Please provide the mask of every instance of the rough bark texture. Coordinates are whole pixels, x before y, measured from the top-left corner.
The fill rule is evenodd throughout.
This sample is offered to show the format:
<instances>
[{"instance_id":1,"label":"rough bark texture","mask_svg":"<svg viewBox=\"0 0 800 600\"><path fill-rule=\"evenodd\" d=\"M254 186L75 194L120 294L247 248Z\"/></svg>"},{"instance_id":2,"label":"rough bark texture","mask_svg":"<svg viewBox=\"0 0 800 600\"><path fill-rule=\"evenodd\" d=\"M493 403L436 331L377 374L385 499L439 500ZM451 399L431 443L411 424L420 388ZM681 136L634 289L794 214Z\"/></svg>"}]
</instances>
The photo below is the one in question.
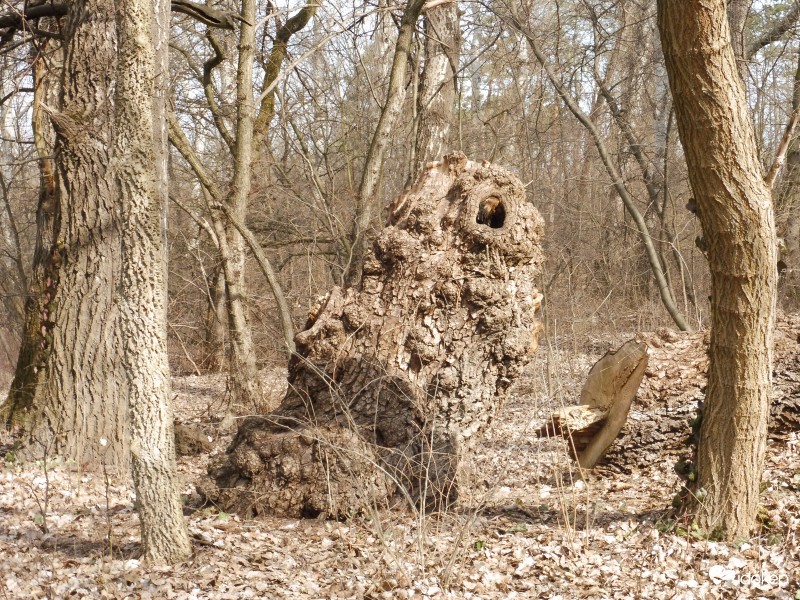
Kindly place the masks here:
<instances>
[{"instance_id":1,"label":"rough bark texture","mask_svg":"<svg viewBox=\"0 0 800 600\"><path fill-rule=\"evenodd\" d=\"M155 141L159 143L159 156L164 157L165 135L156 136L160 128L154 114L163 115L163 110L153 110L158 101L154 89L156 67L153 34L158 34L159 47L166 51L163 14L158 15L163 27L156 26L156 4L151 0L123 0L116 13L119 36L119 59L117 69L114 139L114 163L124 226L122 230L122 273L120 297L125 373L128 382L130 414L131 464L142 536L143 556L149 562L172 563L188 558L192 550L183 516L176 468L169 368L167 355L165 261L162 236L162 214L167 195L157 163Z\"/></svg>"},{"instance_id":2,"label":"rough bark texture","mask_svg":"<svg viewBox=\"0 0 800 600\"><path fill-rule=\"evenodd\" d=\"M745 61L745 52L744 33L747 16L752 4L752 0L727 0L727 5L726 9L729 26L731 44L736 60L737 69L743 81L746 77L747 73L747 65Z\"/></svg>"},{"instance_id":3,"label":"rough bark texture","mask_svg":"<svg viewBox=\"0 0 800 600\"><path fill-rule=\"evenodd\" d=\"M680 456L691 457L690 438L692 431L691 422L696 416L699 402L704 401L707 387L709 332L685 333L663 329L653 333L645 333L637 336L637 341L647 346L648 366L631 407L627 421L621 433L600 462L601 466L612 471L628 472L674 461ZM800 432L800 316L786 315L778 320L775 335L773 386L769 424L769 438L777 440L784 439L796 432ZM585 445L587 436L579 434L575 439L576 450L580 452ZM595 431L600 422L591 418L585 424L588 432ZM576 424L575 431L583 426ZM545 429L553 429L549 424Z\"/></svg>"},{"instance_id":4,"label":"rough bark texture","mask_svg":"<svg viewBox=\"0 0 800 600\"><path fill-rule=\"evenodd\" d=\"M113 297L120 273L119 217L111 157L112 89L116 60L116 32L112 0L85 0L71 3L64 32L68 42L60 110L50 115L56 134L56 178L59 212L43 298L47 312L38 333L40 348L50 350L34 368L43 371L28 405L16 409L33 413L25 421L23 457L57 453L82 464L103 458L108 464L127 464L127 401L121 369L121 343L118 333L118 310ZM101 438L109 442L105 449L100 444Z\"/></svg>"},{"instance_id":5,"label":"rough bark texture","mask_svg":"<svg viewBox=\"0 0 800 600\"><path fill-rule=\"evenodd\" d=\"M445 154L451 125L457 89L457 71L459 62L460 44L459 12L457 2L452 1L427 10L424 17L425 45L424 43L425 62L419 86L418 117L413 165L408 181L412 184L419 178L427 163L437 159Z\"/></svg>"},{"instance_id":6,"label":"rough bark texture","mask_svg":"<svg viewBox=\"0 0 800 600\"><path fill-rule=\"evenodd\" d=\"M33 66L34 94L32 110L32 127L40 174L40 185L36 216L36 235L30 279L24 306L24 326L14 376L6 402L0 409L0 421L10 428L19 426L24 427L44 372L41 366L45 361L50 348L42 345L42 321L48 322L50 315L48 304L51 300L49 274L52 268L51 253L54 246L56 218L58 213L58 198L56 184L55 162L52 157L55 141L55 133L45 112L45 105L58 105L60 82L55 74L63 65L63 55L60 49L47 57L38 57Z\"/></svg>"},{"instance_id":7,"label":"rough bark texture","mask_svg":"<svg viewBox=\"0 0 800 600\"><path fill-rule=\"evenodd\" d=\"M709 380L698 453L698 489L708 494L698 507L697 523L702 531L718 533L731 540L747 536L755 524L765 449L771 385L771 372L777 272L776 267L775 232L771 194L764 182L744 89L731 45L724 0L693 0L679 3L662 0L658 5L658 21L682 145L686 155L689 177L704 235L709 244L708 255L712 286Z\"/></svg>"},{"instance_id":8,"label":"rough bark texture","mask_svg":"<svg viewBox=\"0 0 800 600\"><path fill-rule=\"evenodd\" d=\"M399 499L438 507L457 497L457 469L499 409L509 388L535 350L538 327L534 314L542 299L532 283L541 262L542 221L518 180L500 167L472 163L459 153L429 166L416 186L393 203L387 225L366 257L362 280L357 288L333 289L311 312L306 330L295 336L298 352L290 364L289 389L280 407L272 415L245 419L226 454L213 467L204 492L223 508L250 515L274 512L290 515L342 517Z\"/></svg>"}]
</instances>

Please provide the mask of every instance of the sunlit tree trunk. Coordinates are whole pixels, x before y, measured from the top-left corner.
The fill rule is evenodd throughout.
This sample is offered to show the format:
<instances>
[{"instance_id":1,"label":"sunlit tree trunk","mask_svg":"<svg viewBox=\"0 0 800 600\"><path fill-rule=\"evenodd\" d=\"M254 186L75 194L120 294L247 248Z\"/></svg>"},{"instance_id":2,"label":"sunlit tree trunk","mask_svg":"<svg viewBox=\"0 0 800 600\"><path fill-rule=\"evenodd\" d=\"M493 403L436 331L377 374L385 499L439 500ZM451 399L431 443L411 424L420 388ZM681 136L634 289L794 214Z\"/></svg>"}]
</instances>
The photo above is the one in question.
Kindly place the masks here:
<instances>
[{"instance_id":1,"label":"sunlit tree trunk","mask_svg":"<svg viewBox=\"0 0 800 600\"><path fill-rule=\"evenodd\" d=\"M378 191L380 178L385 154L406 96L406 73L415 27L423 5L423 0L408 0L403 15L394 51L386 100L375 130L367 155L358 191L356 213L352 229L348 263L343 274L343 281L349 285L355 285L361 278L363 263L368 247L368 233L377 208L375 195Z\"/></svg>"},{"instance_id":2,"label":"sunlit tree trunk","mask_svg":"<svg viewBox=\"0 0 800 600\"><path fill-rule=\"evenodd\" d=\"M690 180L708 248L709 263L712 279L712 322L708 384L698 454L697 523L702 530L733 540L748 535L755 524L765 449L770 392L776 282L775 234L771 194L764 182L744 89L732 48L724 0L688 0L680 3L661 0L658 5L658 20L681 139L686 156Z\"/></svg>"},{"instance_id":3,"label":"sunlit tree trunk","mask_svg":"<svg viewBox=\"0 0 800 600\"><path fill-rule=\"evenodd\" d=\"M745 51L744 33L747 16L752 4L752 0L727 0L726 10L728 19L731 44L736 60L737 70L744 81L747 74L747 66L744 59Z\"/></svg>"},{"instance_id":4,"label":"sunlit tree trunk","mask_svg":"<svg viewBox=\"0 0 800 600\"><path fill-rule=\"evenodd\" d=\"M511 385L537 348L539 327L536 314L543 298L533 285L541 264L542 219L527 198L522 183L501 167L468 161L463 154L453 153L428 168L408 193L400 196L391 206L388 226L384 228L366 257L363 278L358 288L334 288L312 311L306 329L296 335L297 351L289 365L288 390L280 406L268 415L243 419L229 449L215 460L209 471L215 479L201 481L198 489L218 507L251 515L270 512L298 517L343 517L392 502L407 501L429 508L442 507L457 498L459 471L506 398Z\"/></svg>"},{"instance_id":5,"label":"sunlit tree trunk","mask_svg":"<svg viewBox=\"0 0 800 600\"><path fill-rule=\"evenodd\" d=\"M460 37L459 16L457 2L453 1L429 9L424 16L425 45L425 63L421 77L418 104L418 120L412 169L409 175L408 183L416 182L428 162L438 160L449 150L447 143L452 121L457 88L457 75L459 60Z\"/></svg>"},{"instance_id":6,"label":"sunlit tree trunk","mask_svg":"<svg viewBox=\"0 0 800 600\"><path fill-rule=\"evenodd\" d=\"M226 286L228 321L231 349L231 381L236 401L246 407L251 408L258 405L258 392L256 359L251 330L247 317L245 268L246 252L244 240L235 228L220 217L215 222L216 232L219 240ZM226 201L231 209L240 220L244 220L251 184L252 141L255 112L253 93L253 62L255 55L255 25L256 5L255 0L242 0L242 21L240 30L237 78L237 98L236 137L234 149L234 173L229 197Z\"/></svg>"},{"instance_id":7,"label":"sunlit tree trunk","mask_svg":"<svg viewBox=\"0 0 800 600\"><path fill-rule=\"evenodd\" d=\"M191 547L183 517L176 469L166 330L166 263L162 235L163 206L167 201L166 181L163 177L166 157L163 94L158 95L154 85L165 72L164 56L167 50L169 7L167 0L123 0L116 13L119 37L113 148L117 187L123 220L122 236L121 325L130 410L131 463L141 529L144 557L147 561L172 563L190 557Z\"/></svg>"}]
</instances>

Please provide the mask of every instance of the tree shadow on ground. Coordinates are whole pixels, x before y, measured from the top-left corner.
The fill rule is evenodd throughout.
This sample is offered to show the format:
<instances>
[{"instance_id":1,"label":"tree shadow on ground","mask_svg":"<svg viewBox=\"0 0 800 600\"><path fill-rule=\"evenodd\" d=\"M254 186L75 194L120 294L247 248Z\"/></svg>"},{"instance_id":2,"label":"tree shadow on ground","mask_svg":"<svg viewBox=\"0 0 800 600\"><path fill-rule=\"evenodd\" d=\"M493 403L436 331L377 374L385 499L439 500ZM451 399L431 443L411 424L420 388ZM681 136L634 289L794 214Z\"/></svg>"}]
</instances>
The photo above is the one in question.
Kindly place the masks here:
<instances>
[{"instance_id":1,"label":"tree shadow on ground","mask_svg":"<svg viewBox=\"0 0 800 600\"><path fill-rule=\"evenodd\" d=\"M111 559L128 559L141 557L142 549L139 541L127 541L119 544L115 542L111 544L105 539L58 532L51 532L38 539L27 539L30 546L37 548L44 552L58 554L65 560L93 557L105 557ZM9 540L19 536L24 536L25 532L18 529L14 531L6 527L0 527L0 538Z\"/></svg>"}]
</instances>

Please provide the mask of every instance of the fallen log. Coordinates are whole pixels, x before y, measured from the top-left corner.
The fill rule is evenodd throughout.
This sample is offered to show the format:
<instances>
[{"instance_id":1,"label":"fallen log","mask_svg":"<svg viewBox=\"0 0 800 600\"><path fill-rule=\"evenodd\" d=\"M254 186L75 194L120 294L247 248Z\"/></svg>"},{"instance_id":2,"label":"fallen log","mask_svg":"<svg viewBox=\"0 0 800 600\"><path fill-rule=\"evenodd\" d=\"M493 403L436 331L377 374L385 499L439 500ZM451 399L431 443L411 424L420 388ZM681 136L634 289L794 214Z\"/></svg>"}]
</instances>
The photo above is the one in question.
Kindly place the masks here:
<instances>
[{"instance_id":1,"label":"fallen log","mask_svg":"<svg viewBox=\"0 0 800 600\"><path fill-rule=\"evenodd\" d=\"M571 453L583 467L590 468L598 464L616 471L628 472L633 468L642 468L690 454L691 423L695 418L699 402L704 400L708 363L708 332L683 333L662 329L654 333L641 334L614 353L605 356L593 368L587 381L587 387L593 380L592 375L601 364L607 365L596 372L605 374L601 398L590 403L582 396L582 404L556 411L538 433L545 436L560 434L570 439ZM773 389L769 428L770 439L782 439L800 430L800 315L784 315L779 318L776 326L773 369ZM631 383L623 375L632 368L623 361L613 361L613 356L626 354L623 350L627 347L631 353L633 345L647 352L641 380L623 428L619 428L618 435L606 452L593 461L582 459L603 428L609 426L609 416L613 407L624 410L626 399L623 383Z\"/></svg>"},{"instance_id":2,"label":"fallen log","mask_svg":"<svg viewBox=\"0 0 800 600\"><path fill-rule=\"evenodd\" d=\"M213 463L200 491L225 510L250 516L271 513L295 516L343 518L357 512L403 500L438 509L457 497L459 466L477 444L537 346L539 323L534 316L543 298L532 284L542 261L540 242L543 223L536 209L526 200L524 187L513 175L494 165L473 163L458 152L428 166L415 187L392 203L386 228L381 232L364 264L362 282L355 288L335 288L311 311L306 328L295 336L297 352L289 362L289 388L279 408L269 415L245 418L227 452Z\"/></svg>"}]
</instances>

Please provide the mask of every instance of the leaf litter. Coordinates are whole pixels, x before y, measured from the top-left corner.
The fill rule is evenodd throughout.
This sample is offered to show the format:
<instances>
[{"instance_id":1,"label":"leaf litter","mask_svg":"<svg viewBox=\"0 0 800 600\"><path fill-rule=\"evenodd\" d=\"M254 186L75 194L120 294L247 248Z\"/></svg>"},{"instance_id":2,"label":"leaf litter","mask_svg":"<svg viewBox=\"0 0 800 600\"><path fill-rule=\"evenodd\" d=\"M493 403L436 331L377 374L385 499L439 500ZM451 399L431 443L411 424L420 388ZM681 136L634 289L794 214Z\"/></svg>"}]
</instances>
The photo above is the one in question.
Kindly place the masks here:
<instances>
[{"instance_id":1,"label":"leaf litter","mask_svg":"<svg viewBox=\"0 0 800 600\"><path fill-rule=\"evenodd\" d=\"M224 379L220 376L175 377L177 419L207 432L213 448L209 453L177 459L187 505L186 518L195 549L192 559L172 567L142 564L133 490L128 477L111 477L107 486L102 471L79 471L57 459L27 464L0 459L0 598L230 599L265 598L336 599L677 598L800 598L800 441L797 434L768 446L759 535L732 545L694 538L688 528L669 519L666 509L680 484L669 460L626 474L591 474L582 479L561 440L537 439L533 433L556 404L573 404L592 357L558 353L557 360L539 355L494 423L470 465L464 466L462 498L444 514L429 515L413 510L384 511L339 522L271 517L248 521L211 507L189 509L198 499L194 484L205 471L211 454L224 451L232 435L218 429L224 407ZM282 372L273 370L265 375L265 391L280 397Z\"/></svg>"}]
</instances>

